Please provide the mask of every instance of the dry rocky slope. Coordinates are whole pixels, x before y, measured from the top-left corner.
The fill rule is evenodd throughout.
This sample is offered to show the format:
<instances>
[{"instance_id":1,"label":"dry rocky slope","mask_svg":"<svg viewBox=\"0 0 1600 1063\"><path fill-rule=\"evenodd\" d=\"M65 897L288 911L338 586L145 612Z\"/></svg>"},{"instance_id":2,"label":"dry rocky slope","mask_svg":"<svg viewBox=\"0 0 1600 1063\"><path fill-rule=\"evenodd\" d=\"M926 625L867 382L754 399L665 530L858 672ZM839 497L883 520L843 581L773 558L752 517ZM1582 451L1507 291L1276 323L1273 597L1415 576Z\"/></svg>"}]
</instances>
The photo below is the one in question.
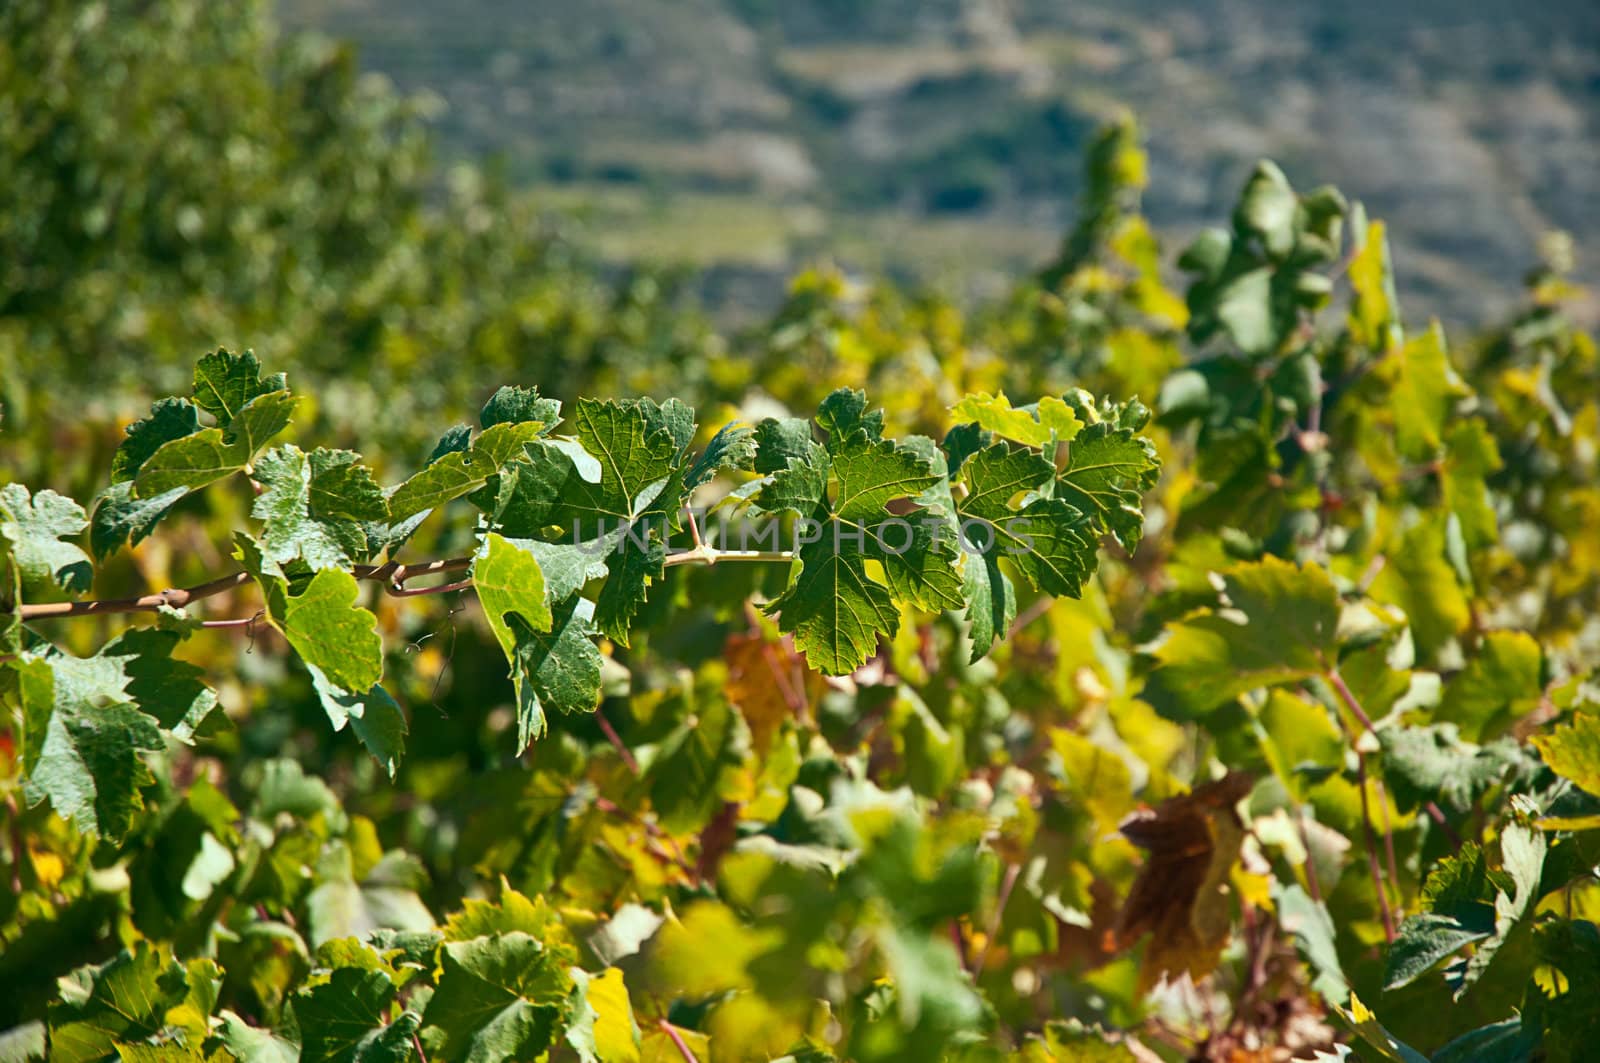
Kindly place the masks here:
<instances>
[{"instance_id":1,"label":"dry rocky slope","mask_svg":"<svg viewBox=\"0 0 1600 1063\"><path fill-rule=\"evenodd\" d=\"M1390 222L1410 306L1469 324L1502 310L1547 229L1569 229L1583 247L1600 239L1600 6L1588 0L1537 3L1358 0L1338 5L1250 0L613 0L463 0L444 6L405 0L284 0L283 21L356 40L366 66L445 102L437 127L447 153L502 155L512 174L579 200L668 204L628 221L660 238L620 247L661 255L680 247L713 267L760 247L741 264L776 277L818 252L928 280L932 263L955 262L959 280L1016 269L1045 253L1071 209L1084 137L1106 115L1125 105L1139 112L1153 151L1149 212L1172 235L1220 220L1254 158L1274 156L1298 184L1336 182ZM683 235L722 224L729 238L695 241ZM1579 271L1591 277L1600 254L1582 250ZM674 204L693 201L696 211L673 219Z\"/></svg>"}]
</instances>

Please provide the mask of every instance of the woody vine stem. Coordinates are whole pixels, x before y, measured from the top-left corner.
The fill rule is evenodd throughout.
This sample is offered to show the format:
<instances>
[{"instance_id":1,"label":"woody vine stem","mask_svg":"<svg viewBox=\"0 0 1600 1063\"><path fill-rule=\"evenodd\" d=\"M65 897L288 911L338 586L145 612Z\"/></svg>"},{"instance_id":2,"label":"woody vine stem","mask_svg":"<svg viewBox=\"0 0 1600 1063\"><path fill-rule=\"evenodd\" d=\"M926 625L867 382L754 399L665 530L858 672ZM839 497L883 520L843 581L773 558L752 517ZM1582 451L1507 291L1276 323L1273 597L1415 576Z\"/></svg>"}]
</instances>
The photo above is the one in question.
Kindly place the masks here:
<instances>
[{"instance_id":1,"label":"woody vine stem","mask_svg":"<svg viewBox=\"0 0 1600 1063\"><path fill-rule=\"evenodd\" d=\"M236 589L252 581L248 573L241 571L186 588L173 588L137 597L52 603L23 604L19 607L0 609L0 614L15 612L22 621L155 611L165 607L177 608ZM473 585L470 577L436 586L412 589L405 584L418 577L468 571L474 562L474 557L458 557L411 563L388 562L381 565L355 565L351 571L357 580L384 583L386 593L395 597L411 597L460 591ZM669 553L663 564L668 567L690 564L712 565L725 562L791 562L795 555L790 551L722 550L703 543L695 528L697 545ZM247 624L253 616L206 621L207 626L233 626Z\"/></svg>"}]
</instances>

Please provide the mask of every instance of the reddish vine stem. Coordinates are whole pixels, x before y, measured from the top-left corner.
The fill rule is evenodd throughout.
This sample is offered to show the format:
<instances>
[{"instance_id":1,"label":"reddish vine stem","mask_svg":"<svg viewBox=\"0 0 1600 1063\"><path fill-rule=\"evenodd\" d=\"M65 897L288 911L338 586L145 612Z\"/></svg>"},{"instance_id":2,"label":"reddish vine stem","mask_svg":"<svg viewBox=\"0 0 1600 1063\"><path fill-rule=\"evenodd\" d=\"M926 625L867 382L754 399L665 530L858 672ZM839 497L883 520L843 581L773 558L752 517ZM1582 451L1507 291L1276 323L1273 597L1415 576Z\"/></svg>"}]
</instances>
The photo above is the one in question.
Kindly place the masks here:
<instances>
[{"instance_id":1,"label":"reddish vine stem","mask_svg":"<svg viewBox=\"0 0 1600 1063\"><path fill-rule=\"evenodd\" d=\"M1389 882L1394 885L1396 907L1403 919L1404 911L1404 898L1400 891L1400 882L1394 845L1388 797L1382 779L1377 779L1375 784L1382 822L1386 859L1386 866Z\"/></svg>"},{"instance_id":2,"label":"reddish vine stem","mask_svg":"<svg viewBox=\"0 0 1600 1063\"><path fill-rule=\"evenodd\" d=\"M659 1024L673 1042L685 1063L699 1063L698 1059L681 1036L676 1027L665 1019L660 1019Z\"/></svg>"},{"instance_id":3,"label":"reddish vine stem","mask_svg":"<svg viewBox=\"0 0 1600 1063\"><path fill-rule=\"evenodd\" d=\"M251 575L241 571L187 588L175 588L136 597L55 603L23 604L17 612L23 621L52 618L157 611L163 606L181 608L191 603L225 593L251 581ZM391 562L382 565L356 565L351 574L358 580L388 583L392 593L403 592L405 581L422 576L467 570L474 561L470 556L410 564ZM426 593L439 593L452 585L445 588L429 588Z\"/></svg>"},{"instance_id":4,"label":"reddish vine stem","mask_svg":"<svg viewBox=\"0 0 1600 1063\"><path fill-rule=\"evenodd\" d=\"M1369 866L1377 893L1387 941L1392 943L1396 936L1394 918L1383 873L1380 867L1377 853L1378 843L1371 816L1365 753L1357 749L1358 780L1360 785L1364 832L1366 836ZM1334 665L1326 669L1325 675L1341 701L1368 733L1376 735L1375 725ZM1383 845L1389 869L1389 876L1398 891L1398 879L1392 830L1386 797L1380 781L1376 783L1383 805Z\"/></svg>"},{"instance_id":5,"label":"reddish vine stem","mask_svg":"<svg viewBox=\"0 0 1600 1063\"><path fill-rule=\"evenodd\" d=\"M236 589L252 581L247 572L238 572L187 588L173 588L136 597L53 603L23 604L14 611L24 621L109 614L157 611L164 606L177 608ZM382 565L356 565L349 571L358 580L386 583L386 592L399 598L445 593L469 588L473 584L469 578L426 589L408 590L404 585L407 581L422 576L464 571L472 566L474 557L460 557L405 564L390 561ZM789 562L793 555L786 551L729 551L700 546L668 554L666 566L697 563L712 564L728 561ZM212 621L211 626L228 626L230 621ZM250 618L239 618L240 625Z\"/></svg>"},{"instance_id":6,"label":"reddish vine stem","mask_svg":"<svg viewBox=\"0 0 1600 1063\"><path fill-rule=\"evenodd\" d=\"M1369 868L1379 903L1386 941L1392 944L1396 938L1394 919L1390 906L1387 890L1377 853L1378 847L1369 806L1368 779L1365 764L1365 755L1358 750L1357 755L1358 774L1364 830Z\"/></svg>"},{"instance_id":7,"label":"reddish vine stem","mask_svg":"<svg viewBox=\"0 0 1600 1063\"><path fill-rule=\"evenodd\" d=\"M594 713L598 725L611 744L615 748L623 762L635 776L640 775L640 766L631 751L626 745L601 711L597 708Z\"/></svg>"},{"instance_id":8,"label":"reddish vine stem","mask_svg":"<svg viewBox=\"0 0 1600 1063\"><path fill-rule=\"evenodd\" d=\"M1343 703L1367 731L1376 735L1376 729L1372 720L1364 710L1336 667L1331 667L1326 670L1326 677Z\"/></svg>"}]
</instances>

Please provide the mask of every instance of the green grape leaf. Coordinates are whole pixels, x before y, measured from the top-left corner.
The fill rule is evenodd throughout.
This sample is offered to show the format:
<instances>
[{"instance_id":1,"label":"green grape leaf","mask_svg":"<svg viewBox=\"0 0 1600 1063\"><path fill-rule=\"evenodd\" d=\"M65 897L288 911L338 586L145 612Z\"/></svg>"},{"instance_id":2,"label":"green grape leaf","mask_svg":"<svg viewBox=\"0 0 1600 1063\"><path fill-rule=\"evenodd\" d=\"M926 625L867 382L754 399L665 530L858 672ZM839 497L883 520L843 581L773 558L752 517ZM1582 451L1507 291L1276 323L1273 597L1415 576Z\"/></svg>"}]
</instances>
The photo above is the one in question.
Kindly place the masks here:
<instances>
[{"instance_id":1,"label":"green grape leaf","mask_svg":"<svg viewBox=\"0 0 1600 1063\"><path fill-rule=\"evenodd\" d=\"M485 431L499 424L516 424L536 422L544 426L553 426L560 421L562 404L559 400L540 396L537 388L510 386L502 386L490 398L480 412L480 425Z\"/></svg>"},{"instance_id":2,"label":"green grape leaf","mask_svg":"<svg viewBox=\"0 0 1600 1063\"><path fill-rule=\"evenodd\" d=\"M294 994L294 1011L300 1028L303 1060L325 1063L396 1063L413 1058L412 1038L420 1024L414 1012L404 1012L392 1023L386 1024L386 1017L397 990L385 970L340 967L333 970L327 980Z\"/></svg>"},{"instance_id":3,"label":"green grape leaf","mask_svg":"<svg viewBox=\"0 0 1600 1063\"><path fill-rule=\"evenodd\" d=\"M1382 353L1399 346L1403 341L1391 254L1383 221L1372 221L1367 228L1361 249L1352 259L1348 270L1353 296L1349 318L1352 336L1359 345L1369 350Z\"/></svg>"},{"instance_id":4,"label":"green grape leaf","mask_svg":"<svg viewBox=\"0 0 1600 1063\"><path fill-rule=\"evenodd\" d=\"M664 577L665 543L683 500L685 449L694 432L692 411L676 401L660 406L647 400L604 402L582 399L572 418L583 457L553 441L528 451L534 467L524 481L540 502L537 524L557 526L572 543L605 544L606 582L597 600L594 621L598 629L618 644L627 646L630 623L647 597L649 586ZM515 528L508 520L507 531L532 533L533 528Z\"/></svg>"},{"instance_id":5,"label":"green grape leaf","mask_svg":"<svg viewBox=\"0 0 1600 1063\"><path fill-rule=\"evenodd\" d=\"M88 1063L116 1055L118 1046L136 1044L156 1036L167 1026L167 1012L182 1003L188 991L188 979L183 966L173 961L165 950L142 940L102 965L80 968L61 980L60 999L49 1007L50 1059L69 1063Z\"/></svg>"},{"instance_id":6,"label":"green grape leaf","mask_svg":"<svg viewBox=\"0 0 1600 1063\"><path fill-rule=\"evenodd\" d=\"M1338 594L1328 574L1318 566L1301 566L1270 556L1258 562L1237 565L1223 575L1227 608L1208 610L1170 625L1165 639L1155 650L1157 665L1148 677L1143 697L1165 715L1175 719L1190 719L1205 715L1250 690L1303 679L1321 672L1331 662L1339 613Z\"/></svg>"},{"instance_id":7,"label":"green grape leaf","mask_svg":"<svg viewBox=\"0 0 1600 1063\"><path fill-rule=\"evenodd\" d=\"M508 613L516 613L535 631L549 631L552 622L543 575L539 562L533 553L494 532L489 532L473 564L472 571L473 584L492 632L510 660L515 661L517 640L505 618Z\"/></svg>"},{"instance_id":8,"label":"green grape leaf","mask_svg":"<svg viewBox=\"0 0 1600 1063\"><path fill-rule=\"evenodd\" d=\"M1385 775L1403 808L1413 808L1427 800L1435 800L1445 808L1465 813L1475 799L1504 776L1510 762L1500 744L1483 747L1461 741L1457 727L1449 723L1430 726L1383 727L1378 731L1383 750Z\"/></svg>"},{"instance_id":9,"label":"green grape leaf","mask_svg":"<svg viewBox=\"0 0 1600 1063\"><path fill-rule=\"evenodd\" d=\"M1389 405L1394 424L1396 444L1402 457L1415 461L1433 460L1442 445L1444 428L1456 403L1468 391L1451 366L1443 329L1435 321L1427 331L1402 345L1381 365L1380 373L1390 386Z\"/></svg>"},{"instance_id":10,"label":"green grape leaf","mask_svg":"<svg viewBox=\"0 0 1600 1063\"><path fill-rule=\"evenodd\" d=\"M1297 950L1310 967L1312 973L1311 988L1331 1004L1341 1005L1350 999L1350 987L1340 961L1336 943L1337 933L1334 922L1324 902L1314 900L1298 884L1285 887L1275 881L1273 888L1274 900L1283 929L1294 938Z\"/></svg>"},{"instance_id":11,"label":"green grape leaf","mask_svg":"<svg viewBox=\"0 0 1600 1063\"><path fill-rule=\"evenodd\" d=\"M188 488L180 486L149 498L135 498L133 481L112 484L97 500L91 519L90 534L91 547L96 556L103 559L127 543L135 545L150 535L156 525L176 503L189 493Z\"/></svg>"},{"instance_id":12,"label":"green grape leaf","mask_svg":"<svg viewBox=\"0 0 1600 1063\"><path fill-rule=\"evenodd\" d=\"M299 1045L268 1030L252 1027L231 1010L224 1010L219 1013L220 1024L216 1036L222 1047L241 1063L298 1063L302 1053Z\"/></svg>"},{"instance_id":13,"label":"green grape leaf","mask_svg":"<svg viewBox=\"0 0 1600 1063\"><path fill-rule=\"evenodd\" d=\"M1485 635L1477 653L1446 687L1435 720L1457 724L1463 738L1469 741L1484 741L1495 737L1537 707L1544 693L1540 679L1542 654L1538 641L1524 632L1492 631Z\"/></svg>"},{"instance_id":14,"label":"green grape leaf","mask_svg":"<svg viewBox=\"0 0 1600 1063\"><path fill-rule=\"evenodd\" d=\"M1129 553L1137 549L1143 533L1142 496L1157 483L1161 465L1152 442L1131 429L1104 420L1086 428L1071 442L1066 466L1061 472L1055 495L1091 516L1099 532L1110 533Z\"/></svg>"},{"instance_id":15,"label":"green grape leaf","mask_svg":"<svg viewBox=\"0 0 1600 1063\"><path fill-rule=\"evenodd\" d=\"M849 436L859 431L870 441L879 441L882 437L885 420L885 411L870 409L865 393L857 389L838 388L825 397L819 407L816 419L818 426L829 434L829 450L834 449Z\"/></svg>"},{"instance_id":16,"label":"green grape leaf","mask_svg":"<svg viewBox=\"0 0 1600 1063\"><path fill-rule=\"evenodd\" d=\"M34 583L50 582L69 592L85 592L92 586L93 568L88 557L78 546L61 540L79 535L88 523L82 508L74 501L47 489L33 495L21 484L11 483L0 487L0 574L13 565L23 581Z\"/></svg>"},{"instance_id":17,"label":"green grape leaf","mask_svg":"<svg viewBox=\"0 0 1600 1063\"><path fill-rule=\"evenodd\" d=\"M966 555L963 568L963 591L967 602L974 661L988 652L996 638L1004 637L1016 615L1015 589L999 564L1002 557L1033 586L1049 594L1076 597L1097 562L1092 532L1084 514L1061 500L1041 497L1056 472L1052 464L1038 453L998 442L975 452L962 463L956 481L965 491L953 508Z\"/></svg>"},{"instance_id":18,"label":"green grape leaf","mask_svg":"<svg viewBox=\"0 0 1600 1063\"><path fill-rule=\"evenodd\" d=\"M442 1061L536 1059L554 1043L573 984L572 978L539 941L522 932L513 932L443 944L440 953L441 971L436 989L422 1017L425 1025L439 1028L443 1035Z\"/></svg>"},{"instance_id":19,"label":"green grape leaf","mask_svg":"<svg viewBox=\"0 0 1600 1063\"><path fill-rule=\"evenodd\" d=\"M1440 961L1454 954L1467 944L1483 940L1493 934L1493 909L1485 906L1482 920L1468 924L1451 915L1436 913L1420 913L1406 918L1387 954L1384 985L1385 991L1402 988L1428 972Z\"/></svg>"},{"instance_id":20,"label":"green grape leaf","mask_svg":"<svg viewBox=\"0 0 1600 1063\"><path fill-rule=\"evenodd\" d=\"M416 858L397 850L386 853L359 883L355 878L350 848L343 842L330 842L318 861L314 886L307 899L311 944L316 948L342 938L368 939L376 930L429 931L435 926L434 918L417 894L426 884L426 873Z\"/></svg>"},{"instance_id":21,"label":"green grape leaf","mask_svg":"<svg viewBox=\"0 0 1600 1063\"><path fill-rule=\"evenodd\" d=\"M1506 826L1500 837L1502 872L1510 889L1501 888L1495 894L1493 933L1479 943L1458 975L1453 972L1450 979L1457 1002L1484 975L1516 926L1531 914L1533 905L1539 896L1539 887L1549 844L1545 835L1536 829L1516 822Z\"/></svg>"},{"instance_id":22,"label":"green grape leaf","mask_svg":"<svg viewBox=\"0 0 1600 1063\"><path fill-rule=\"evenodd\" d=\"M1589 712L1578 712L1567 725L1558 726L1545 733L1536 735L1532 739L1545 763L1557 774L1569 780L1588 793L1600 797L1600 714Z\"/></svg>"},{"instance_id":23,"label":"green grape leaf","mask_svg":"<svg viewBox=\"0 0 1600 1063\"><path fill-rule=\"evenodd\" d=\"M955 543L937 515L891 513L889 503L904 499L916 500L944 481L918 445L875 440L857 425L877 423L840 399L826 424L819 413L818 424L835 426L826 448L801 440L784 468L773 472L753 503L767 513L793 512L803 520L796 527L798 572L786 590L765 608L778 616L780 630L792 634L811 666L834 676L854 671L875 652L880 634L892 636L898 628L897 599L927 608L955 608L964 604ZM759 430L766 438L782 437L782 425ZM875 579L867 564L874 561L883 577Z\"/></svg>"},{"instance_id":24,"label":"green grape leaf","mask_svg":"<svg viewBox=\"0 0 1600 1063\"><path fill-rule=\"evenodd\" d=\"M403 711L391 695L381 686L373 685L360 695L337 686L317 665L305 661L306 666L312 677L314 687L335 731L340 731L348 723L358 738L391 779L395 776L405 749L405 742L409 729Z\"/></svg>"},{"instance_id":25,"label":"green grape leaf","mask_svg":"<svg viewBox=\"0 0 1600 1063\"><path fill-rule=\"evenodd\" d=\"M1600 929L1594 922L1581 919L1550 920L1534 928L1538 960L1563 976L1561 982L1540 993L1530 993L1526 996L1523 1018L1530 1031L1538 1031L1547 1060L1580 1060L1590 1053L1600 1035L1600 1018L1591 1004L1600 990Z\"/></svg>"},{"instance_id":26,"label":"green grape leaf","mask_svg":"<svg viewBox=\"0 0 1600 1063\"><path fill-rule=\"evenodd\" d=\"M336 732L348 724L392 778L396 771L407 728L399 706L378 684L383 675L383 650L375 615L358 605L359 587L353 575L339 568L318 570L298 596L290 593L289 582L277 562L266 556L261 545L243 532L235 536L235 556L262 588L268 622L284 636L307 667L324 708Z\"/></svg>"},{"instance_id":27,"label":"green grape leaf","mask_svg":"<svg viewBox=\"0 0 1600 1063\"><path fill-rule=\"evenodd\" d=\"M270 390L250 400L223 427L209 428L165 443L144 461L134 479L134 496L141 499L151 499L177 489L195 490L248 467L258 451L289 424L297 401L286 390Z\"/></svg>"},{"instance_id":28,"label":"green grape leaf","mask_svg":"<svg viewBox=\"0 0 1600 1063\"><path fill-rule=\"evenodd\" d=\"M1465 630L1471 618L1470 604L1460 579L1447 557L1448 514L1432 511L1402 533L1386 552L1387 563L1372 584L1372 594L1377 600L1400 605L1409 619L1419 658L1428 661L1454 636Z\"/></svg>"},{"instance_id":29,"label":"green grape leaf","mask_svg":"<svg viewBox=\"0 0 1600 1063\"><path fill-rule=\"evenodd\" d=\"M752 468L757 448L756 436L750 427L733 421L720 429L690 466L684 477L683 491L685 495L708 482L724 470L746 470Z\"/></svg>"},{"instance_id":30,"label":"green grape leaf","mask_svg":"<svg viewBox=\"0 0 1600 1063\"><path fill-rule=\"evenodd\" d=\"M516 639L513 673L518 709L518 752L547 731L550 710L572 714L593 712L600 702L603 658L593 640L597 633L592 624L593 605L585 599L575 595L553 606L549 631L535 630L515 612L503 614Z\"/></svg>"},{"instance_id":31,"label":"green grape leaf","mask_svg":"<svg viewBox=\"0 0 1600 1063\"><path fill-rule=\"evenodd\" d=\"M1502 462L1495 439L1482 419L1473 418L1462 422L1451 429L1445 440L1446 452L1440 480L1444 503L1459 520L1465 545L1472 550L1481 550L1496 543L1498 535L1498 523L1487 482L1488 477L1502 468Z\"/></svg>"},{"instance_id":32,"label":"green grape leaf","mask_svg":"<svg viewBox=\"0 0 1600 1063\"><path fill-rule=\"evenodd\" d=\"M370 468L360 463L360 455L347 450L332 450L318 447L310 456L309 510L316 518L324 520L345 520L369 522L386 521L389 517L388 503Z\"/></svg>"},{"instance_id":33,"label":"green grape leaf","mask_svg":"<svg viewBox=\"0 0 1600 1063\"><path fill-rule=\"evenodd\" d=\"M197 407L187 399L174 397L160 400L152 405L150 416L126 427L126 437L114 455L111 472L111 484L117 484L132 481L144 463L164 444L193 434L201 430Z\"/></svg>"},{"instance_id":34,"label":"green grape leaf","mask_svg":"<svg viewBox=\"0 0 1600 1063\"><path fill-rule=\"evenodd\" d=\"M58 815L110 838L121 838L130 828L134 814L142 805L140 790L153 780L141 756L165 748L163 729L186 742L217 704L216 695L199 679L200 669L170 657L180 638L176 633L145 628L127 631L90 658L77 658L53 649L41 657L26 656L10 666L15 677L10 688L23 714L22 749L29 801L48 799Z\"/></svg>"},{"instance_id":35,"label":"green grape leaf","mask_svg":"<svg viewBox=\"0 0 1600 1063\"><path fill-rule=\"evenodd\" d=\"M544 895L533 900L502 882L498 900L493 902L472 898L465 899L461 910L450 916L443 928L443 940L464 941L510 931L521 931L542 940L553 939L561 934L559 912L551 906Z\"/></svg>"},{"instance_id":36,"label":"green grape leaf","mask_svg":"<svg viewBox=\"0 0 1600 1063\"><path fill-rule=\"evenodd\" d=\"M269 559L283 565L300 558L314 570L346 567L370 555L362 520L382 520L386 515L382 496L365 467L354 464L358 456L350 452L319 449L309 456L291 443L265 453L255 463L254 476L263 489L253 504L252 515L263 522L262 546ZM355 517L348 512L353 509L365 515ZM319 506L319 500L334 507Z\"/></svg>"},{"instance_id":37,"label":"green grape leaf","mask_svg":"<svg viewBox=\"0 0 1600 1063\"><path fill-rule=\"evenodd\" d=\"M748 748L737 727L737 714L724 702L715 702L662 738L648 773L652 806L656 809L666 829L675 833L693 831L708 821L720 801L718 780L724 769L737 768Z\"/></svg>"},{"instance_id":38,"label":"green grape leaf","mask_svg":"<svg viewBox=\"0 0 1600 1063\"><path fill-rule=\"evenodd\" d=\"M1489 938L1495 932L1495 885L1485 863L1482 849L1468 841L1458 853L1446 857L1431 869L1421 892L1427 910L1407 917L1386 956L1384 987L1387 992L1412 983L1463 946Z\"/></svg>"},{"instance_id":39,"label":"green grape leaf","mask_svg":"<svg viewBox=\"0 0 1600 1063\"><path fill-rule=\"evenodd\" d=\"M488 426L468 448L437 452L430 464L397 487L388 498L389 519L397 521L431 510L480 488L499 473L504 465L521 454L526 444L539 437L544 426L539 422L501 422ZM441 449L450 440L448 436L441 444Z\"/></svg>"},{"instance_id":40,"label":"green grape leaf","mask_svg":"<svg viewBox=\"0 0 1600 1063\"><path fill-rule=\"evenodd\" d=\"M324 569L316 573L299 596L290 593L288 580L278 565L249 535L237 534L235 555L262 588L268 620L280 631L306 663L316 666L330 682L347 691L365 691L382 679L382 643L376 629L376 616L356 604L360 588L352 574L338 569Z\"/></svg>"},{"instance_id":41,"label":"green grape leaf","mask_svg":"<svg viewBox=\"0 0 1600 1063\"><path fill-rule=\"evenodd\" d=\"M247 405L259 396L287 389L283 374L262 378L258 358L250 351L235 355L223 349L200 358L196 366L193 384L194 405L215 417L221 427L227 428Z\"/></svg>"},{"instance_id":42,"label":"green grape leaf","mask_svg":"<svg viewBox=\"0 0 1600 1063\"><path fill-rule=\"evenodd\" d=\"M957 421L974 423L990 433L1036 448L1073 439L1084 426L1075 413L1061 398L1048 396L1031 406L1014 408L1002 391L994 396L984 393L968 396L951 408L952 415Z\"/></svg>"},{"instance_id":43,"label":"green grape leaf","mask_svg":"<svg viewBox=\"0 0 1600 1063\"><path fill-rule=\"evenodd\" d=\"M592 643L585 619L579 614L588 604L575 596L590 571L584 566L580 548L526 541L508 540L490 531L473 567L474 583L491 630L508 658L519 708L519 749L543 733L547 726L547 708L553 707L565 712L592 711L599 698L599 654ZM560 586L547 589L539 556L554 561ZM556 619L549 606L553 592L565 595L559 608L560 628L551 630Z\"/></svg>"},{"instance_id":44,"label":"green grape leaf","mask_svg":"<svg viewBox=\"0 0 1600 1063\"><path fill-rule=\"evenodd\" d=\"M0 1063L43 1063L46 1059L46 1026L42 1021L33 1020L0 1032Z\"/></svg>"},{"instance_id":45,"label":"green grape leaf","mask_svg":"<svg viewBox=\"0 0 1600 1063\"><path fill-rule=\"evenodd\" d=\"M1266 252L1272 259L1283 259L1293 250L1296 239L1296 218L1298 199L1283 172L1273 162L1261 161L1248 180L1235 210L1234 223L1236 229L1259 237Z\"/></svg>"}]
</instances>

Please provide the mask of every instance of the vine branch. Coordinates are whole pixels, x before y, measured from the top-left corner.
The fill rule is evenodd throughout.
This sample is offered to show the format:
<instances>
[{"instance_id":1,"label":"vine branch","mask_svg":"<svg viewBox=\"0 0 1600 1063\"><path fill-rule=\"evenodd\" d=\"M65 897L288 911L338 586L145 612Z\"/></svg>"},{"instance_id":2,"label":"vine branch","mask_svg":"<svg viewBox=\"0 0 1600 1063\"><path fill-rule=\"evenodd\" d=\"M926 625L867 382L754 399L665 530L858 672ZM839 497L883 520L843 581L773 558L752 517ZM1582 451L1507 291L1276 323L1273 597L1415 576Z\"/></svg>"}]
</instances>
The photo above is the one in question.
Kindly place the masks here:
<instances>
[{"instance_id":1,"label":"vine branch","mask_svg":"<svg viewBox=\"0 0 1600 1063\"><path fill-rule=\"evenodd\" d=\"M15 611L23 621L140 612L154 612L165 606L177 608L236 589L252 581L249 573L241 571L186 588L173 588L136 597L22 605ZM464 590L473 585L470 577L433 587L408 589L405 582L419 577L465 571L473 565L474 557L459 557L412 563L389 562L382 565L356 565L349 571L358 580L385 583L385 593L397 597L410 597ZM704 544L667 554L664 564L669 567L686 564L716 564L722 562L790 562L794 557L790 551L721 550ZM207 626L243 626L248 619L206 621Z\"/></svg>"}]
</instances>

